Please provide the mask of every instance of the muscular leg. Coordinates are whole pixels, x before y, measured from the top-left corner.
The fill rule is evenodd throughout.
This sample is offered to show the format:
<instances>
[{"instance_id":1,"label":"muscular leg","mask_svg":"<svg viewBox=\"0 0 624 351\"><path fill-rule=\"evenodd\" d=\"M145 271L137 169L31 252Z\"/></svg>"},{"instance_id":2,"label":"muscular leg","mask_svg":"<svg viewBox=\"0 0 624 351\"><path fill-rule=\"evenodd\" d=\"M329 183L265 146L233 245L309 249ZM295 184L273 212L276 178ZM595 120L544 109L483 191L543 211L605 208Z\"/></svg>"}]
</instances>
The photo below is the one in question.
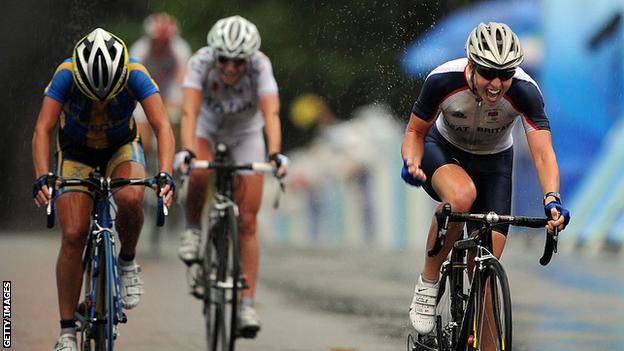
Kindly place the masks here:
<instances>
[{"instance_id":1,"label":"muscular leg","mask_svg":"<svg viewBox=\"0 0 624 351\"><path fill-rule=\"evenodd\" d=\"M116 227L118 232L121 243L120 255L123 257L134 257L139 236L143 223L143 199L145 188L137 186L127 186L114 193L114 198L117 205ZM144 168L141 164L134 162L123 162L112 171L112 178L141 178L145 177L145 172Z\"/></svg>"},{"instance_id":2,"label":"muscular leg","mask_svg":"<svg viewBox=\"0 0 624 351\"><path fill-rule=\"evenodd\" d=\"M432 177L432 185L434 189L439 196L443 203L450 203L453 212L464 212L469 211L476 198L476 189L472 180L465 171L460 166L453 164L446 164L436 170ZM445 244L439 254L433 257L429 257L425 252L425 264L422 273L423 278L429 281L438 281L440 267L446 258L452 247L453 242L460 236L464 226L464 223L449 223ZM437 224L434 216L428 235L427 248L433 247L437 234Z\"/></svg>"},{"instance_id":3,"label":"muscular leg","mask_svg":"<svg viewBox=\"0 0 624 351\"><path fill-rule=\"evenodd\" d=\"M240 217L240 241L242 268L247 278L249 288L242 291L241 295L244 297L255 296L256 280L258 271L259 253L259 246L257 236L257 219L256 217L260 207L262 195L263 181L262 175L256 174L237 177L237 185L234 196L235 201L239 207Z\"/></svg>"},{"instance_id":4,"label":"muscular leg","mask_svg":"<svg viewBox=\"0 0 624 351\"><path fill-rule=\"evenodd\" d=\"M186 217L188 225L196 226L200 226L201 222L201 217L207 191L208 187L209 176L211 172L207 170L193 170L189 178L189 185L186 206ZM205 160L213 160L213 153L210 143L205 138L197 138L197 143L198 147L197 154L198 159Z\"/></svg>"},{"instance_id":5,"label":"muscular leg","mask_svg":"<svg viewBox=\"0 0 624 351\"><path fill-rule=\"evenodd\" d=\"M79 192L66 192L57 199L55 204L63 233L61 246L57 260L56 271L57 286L58 292L59 309L61 320L73 320L75 310L79 300L82 281L82 255L89 227L90 219L90 213L92 205L91 199L88 194Z\"/></svg>"}]
</instances>

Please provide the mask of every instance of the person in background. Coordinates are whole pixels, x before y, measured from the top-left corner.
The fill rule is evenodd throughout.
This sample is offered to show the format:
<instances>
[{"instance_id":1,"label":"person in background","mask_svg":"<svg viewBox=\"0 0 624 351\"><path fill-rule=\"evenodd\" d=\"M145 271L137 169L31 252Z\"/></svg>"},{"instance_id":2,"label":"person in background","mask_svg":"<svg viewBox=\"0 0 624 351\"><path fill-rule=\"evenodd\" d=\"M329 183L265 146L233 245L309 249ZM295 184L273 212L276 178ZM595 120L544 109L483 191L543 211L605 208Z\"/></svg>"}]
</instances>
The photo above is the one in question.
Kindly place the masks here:
<instances>
[{"instance_id":1,"label":"person in background","mask_svg":"<svg viewBox=\"0 0 624 351\"><path fill-rule=\"evenodd\" d=\"M176 155L176 165L187 159L213 160L216 143L225 143L228 147L232 160L239 163L264 162L268 158L277 170L277 176L284 176L286 172L287 158L281 154L281 126L279 114L280 103L277 85L269 58L259 50L261 41L259 33L255 25L241 16L232 16L217 21L207 35L207 45L195 53L190 60L183 86L184 97L181 127L182 151ZM234 199L240 210L240 238L242 269L249 287L242 291L238 323L241 335L254 338L261 326L254 305L259 255L257 232L257 214L260 207L263 184L263 175L252 171L242 171L237 174L235 182ZM208 185L209 170L193 170L190 175L186 205L186 227L181 236L181 244L178 255L188 266L197 261L200 247L201 216Z\"/></svg>"},{"instance_id":2,"label":"person in background","mask_svg":"<svg viewBox=\"0 0 624 351\"><path fill-rule=\"evenodd\" d=\"M144 34L132 44L129 50L131 56L143 64L147 69L158 86L170 122L175 134L178 129L181 116L182 96L182 83L186 68L186 64L192 53L189 44L181 37L180 32L176 19L170 14L163 12L151 14L143 22ZM154 147L152 130L141 105L138 103L134 113L145 155L146 168L150 170L157 166L157 162ZM170 216L166 224L167 228L156 227L153 220L146 221L147 225L143 229L148 235L151 245L151 255L160 255L160 242L165 232L181 227L181 216ZM148 207L155 208L156 204L156 199L153 193L147 193L145 201ZM171 212L178 213L178 205L175 201ZM150 216L154 211L149 209L146 214ZM178 191L178 196L182 192Z\"/></svg>"},{"instance_id":3,"label":"person in background","mask_svg":"<svg viewBox=\"0 0 624 351\"><path fill-rule=\"evenodd\" d=\"M144 35L130 46L130 56L135 58L145 66L158 86L170 121L174 128L178 125L181 117L182 93L181 87L185 72L187 63L192 53L190 46L181 36L176 19L165 12L152 14L145 19L143 24ZM138 104L135 114L145 152L149 154L152 149L152 136L151 129L142 108Z\"/></svg>"}]
</instances>

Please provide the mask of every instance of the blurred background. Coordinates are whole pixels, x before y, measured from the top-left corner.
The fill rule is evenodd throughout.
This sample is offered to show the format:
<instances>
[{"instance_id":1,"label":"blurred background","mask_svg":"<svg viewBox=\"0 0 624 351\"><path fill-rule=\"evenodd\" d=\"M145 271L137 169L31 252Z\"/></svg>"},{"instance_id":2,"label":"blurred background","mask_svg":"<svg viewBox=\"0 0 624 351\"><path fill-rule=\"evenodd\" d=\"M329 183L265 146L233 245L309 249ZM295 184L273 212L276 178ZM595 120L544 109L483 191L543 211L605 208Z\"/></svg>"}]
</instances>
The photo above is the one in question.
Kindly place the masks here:
<instances>
[{"instance_id":1,"label":"blurred background","mask_svg":"<svg viewBox=\"0 0 624 351\"><path fill-rule=\"evenodd\" d=\"M262 242L272 254L264 261L267 285L301 293L321 310L379 317L374 321L385 341L402 339L409 328L406 314L415 273L421 262L425 235L435 205L422 190L406 186L400 179L400 145L405 124L426 75L436 66L448 60L465 56L463 49L468 32L480 22L499 21L509 24L519 36L527 56L522 66L537 81L544 96L561 173L561 194L572 215L571 224L561 237L561 257L551 270L509 272L521 292L513 303L526 304L519 314L520 325L533 326L532 314L523 319L525 311L540 311L547 333L523 345L529 350L624 349L624 339L615 331L624 328L624 282L610 275L623 267L620 250L624 236L624 95L624 0L565 0L481 1L472 0L378 1L349 0L313 1L259 0L255 1L77 0L13 0L3 2L1 82L4 99L1 103L4 124L0 131L0 178L8 182L0 188L0 247L8 253L15 233L26 233L35 243L44 226L44 214L32 205L31 190L34 174L30 155L32 134L43 92L57 65L70 55L75 42L95 27L103 27L120 36L129 46L143 35L143 19L151 13L166 11L177 18L182 37L189 43L193 52L204 46L207 30L220 18L238 13L256 24L262 37L261 50L270 57L280 90L284 153L294 161L278 211L270 206L277 191L274 181L267 179L260 221ZM292 265L314 276L317 267L310 255L324 262L343 262L344 275L354 275L359 267L369 267L373 281L386 284L389 278L399 286L392 295L368 294L355 308L348 303L352 286L367 287L364 281L353 282L337 274L335 289L326 290L320 277L297 285L274 258L300 260L310 265ZM542 197L521 127L515 130L513 214L540 215ZM605 306L568 315L577 306L574 299L560 305L550 300L545 307L523 294L536 281L554 281L553 291L569 293L571 288L576 299L600 299ZM511 233L517 254L510 253L510 263L537 266L543 231ZM3 277L14 273L6 256L0 255L0 267ZM394 301L395 309L371 308L380 297ZM547 315L552 313L571 322L561 331ZM57 244L58 236L45 231L47 243ZM338 299L340 303L328 303L322 292ZM547 341L568 339L555 347ZM373 269L370 262L387 262ZM524 329L524 336L536 331ZM595 347L598 336L604 342ZM360 257L364 251L371 261ZM528 260L521 252L530 251Z\"/></svg>"}]
</instances>

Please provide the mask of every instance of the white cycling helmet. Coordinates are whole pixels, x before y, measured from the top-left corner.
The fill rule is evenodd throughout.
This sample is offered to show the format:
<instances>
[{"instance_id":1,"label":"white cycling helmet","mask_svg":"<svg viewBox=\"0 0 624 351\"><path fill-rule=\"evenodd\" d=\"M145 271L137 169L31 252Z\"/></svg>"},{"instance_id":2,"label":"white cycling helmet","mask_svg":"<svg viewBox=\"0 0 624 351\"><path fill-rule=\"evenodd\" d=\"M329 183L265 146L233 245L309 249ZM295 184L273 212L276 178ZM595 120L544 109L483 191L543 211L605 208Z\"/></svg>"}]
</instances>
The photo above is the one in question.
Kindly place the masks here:
<instances>
[{"instance_id":1,"label":"white cycling helmet","mask_svg":"<svg viewBox=\"0 0 624 351\"><path fill-rule=\"evenodd\" d=\"M212 27L207 36L207 40L208 46L212 47L215 51L216 55L234 59L247 59L259 50L261 41L259 33L256 26L241 16L237 15L221 19Z\"/></svg>"},{"instance_id":2,"label":"white cycling helmet","mask_svg":"<svg viewBox=\"0 0 624 351\"><path fill-rule=\"evenodd\" d=\"M480 66L500 70L511 69L517 67L523 60L523 52L518 38L514 32L504 23L491 22L487 24L481 23L471 31L466 42L465 48L468 59Z\"/></svg>"},{"instance_id":3,"label":"white cycling helmet","mask_svg":"<svg viewBox=\"0 0 624 351\"><path fill-rule=\"evenodd\" d=\"M128 64L129 60L127 48L124 42L119 38L101 28L97 28L79 41L76 45L73 51L73 76L76 84L83 93L93 100L98 100L103 101L110 100L126 87L129 74Z\"/></svg>"}]
</instances>

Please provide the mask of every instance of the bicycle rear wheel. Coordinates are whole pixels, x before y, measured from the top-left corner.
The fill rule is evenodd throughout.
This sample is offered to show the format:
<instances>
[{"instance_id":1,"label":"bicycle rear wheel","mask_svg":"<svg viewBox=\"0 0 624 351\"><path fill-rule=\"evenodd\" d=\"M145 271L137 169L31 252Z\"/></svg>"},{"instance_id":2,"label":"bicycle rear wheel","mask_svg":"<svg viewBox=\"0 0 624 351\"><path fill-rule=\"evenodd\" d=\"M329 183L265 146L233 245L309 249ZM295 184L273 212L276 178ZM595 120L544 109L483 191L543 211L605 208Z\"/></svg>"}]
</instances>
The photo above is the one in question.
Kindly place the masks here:
<instances>
[{"instance_id":1,"label":"bicycle rear wheel","mask_svg":"<svg viewBox=\"0 0 624 351\"><path fill-rule=\"evenodd\" d=\"M468 296L465 287L469 286L467 274L463 260L454 263L447 261L441 269L440 282L438 293L436 309L436 326L434 332L437 342L436 346L438 350L454 350L457 343ZM459 252L455 255L460 255L463 253ZM458 260L464 257L458 256Z\"/></svg>"},{"instance_id":2,"label":"bicycle rear wheel","mask_svg":"<svg viewBox=\"0 0 624 351\"><path fill-rule=\"evenodd\" d=\"M468 340L468 350L476 350L489 349L501 351L508 351L512 350L512 311L510 290L507 277L503 268L499 261L493 259L487 261L485 269L480 273L480 281L471 314L470 334Z\"/></svg>"},{"instance_id":3,"label":"bicycle rear wheel","mask_svg":"<svg viewBox=\"0 0 624 351\"><path fill-rule=\"evenodd\" d=\"M238 218L235 214L233 207L229 207L210 232L206 243L203 263L204 299L204 311L207 335L208 351L233 351L237 334L237 318L240 282L240 264L238 236Z\"/></svg>"}]
</instances>

